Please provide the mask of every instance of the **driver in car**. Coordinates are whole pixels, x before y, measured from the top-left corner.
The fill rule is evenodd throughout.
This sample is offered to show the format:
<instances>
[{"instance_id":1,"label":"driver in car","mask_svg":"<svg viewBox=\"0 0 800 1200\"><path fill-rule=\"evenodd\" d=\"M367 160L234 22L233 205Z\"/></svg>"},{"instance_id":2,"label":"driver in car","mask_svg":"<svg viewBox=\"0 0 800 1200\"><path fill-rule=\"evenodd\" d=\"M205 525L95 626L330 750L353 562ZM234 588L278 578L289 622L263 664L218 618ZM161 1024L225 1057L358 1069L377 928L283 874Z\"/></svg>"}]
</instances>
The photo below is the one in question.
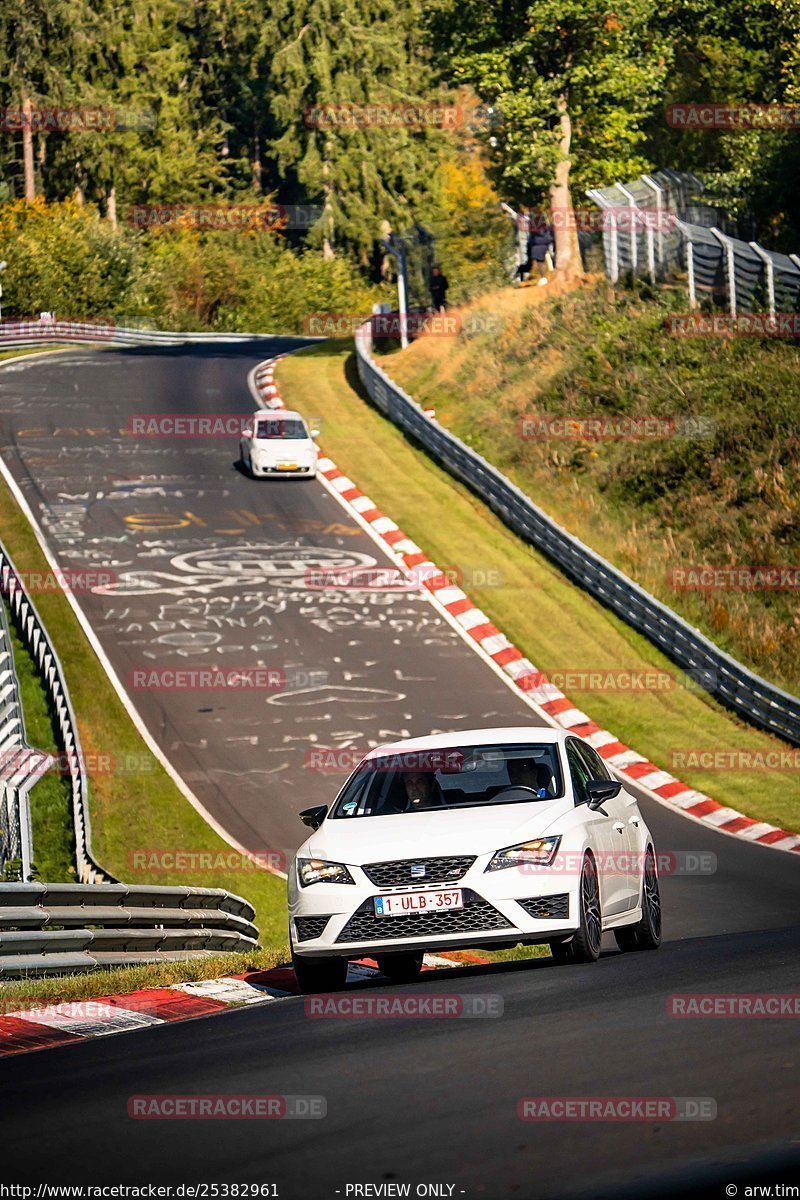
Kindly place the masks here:
<instances>
[{"instance_id":1,"label":"driver in car","mask_svg":"<svg viewBox=\"0 0 800 1200\"><path fill-rule=\"evenodd\" d=\"M412 810L440 807L444 804L440 787L434 776L433 772L409 772L404 775L404 782L409 805Z\"/></svg>"},{"instance_id":2,"label":"driver in car","mask_svg":"<svg viewBox=\"0 0 800 1200\"><path fill-rule=\"evenodd\" d=\"M512 786L525 787L534 791L539 798L547 798L550 781L550 773L546 767L529 759L511 758L507 766L509 781Z\"/></svg>"}]
</instances>

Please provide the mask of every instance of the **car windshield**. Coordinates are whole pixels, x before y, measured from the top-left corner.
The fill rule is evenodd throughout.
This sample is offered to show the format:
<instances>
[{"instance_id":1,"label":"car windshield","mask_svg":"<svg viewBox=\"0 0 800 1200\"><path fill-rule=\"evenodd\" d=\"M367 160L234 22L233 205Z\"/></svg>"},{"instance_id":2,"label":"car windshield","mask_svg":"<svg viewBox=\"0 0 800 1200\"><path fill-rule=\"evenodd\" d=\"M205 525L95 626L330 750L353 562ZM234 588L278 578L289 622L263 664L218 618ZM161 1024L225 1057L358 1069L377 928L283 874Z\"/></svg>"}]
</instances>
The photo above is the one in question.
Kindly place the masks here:
<instances>
[{"instance_id":1,"label":"car windshield","mask_svg":"<svg viewBox=\"0 0 800 1200\"><path fill-rule=\"evenodd\" d=\"M331 818L347 818L403 814L435 809L448 810L497 804L542 802L563 795L562 777L557 749L555 744L457 746L432 750L412 751L379 757L363 765L348 782L333 807Z\"/></svg>"},{"instance_id":2,"label":"car windshield","mask_svg":"<svg viewBox=\"0 0 800 1200\"><path fill-rule=\"evenodd\" d=\"M256 427L256 439L261 440L295 440L308 438L308 434L303 421L296 419L276 419L258 421Z\"/></svg>"}]
</instances>

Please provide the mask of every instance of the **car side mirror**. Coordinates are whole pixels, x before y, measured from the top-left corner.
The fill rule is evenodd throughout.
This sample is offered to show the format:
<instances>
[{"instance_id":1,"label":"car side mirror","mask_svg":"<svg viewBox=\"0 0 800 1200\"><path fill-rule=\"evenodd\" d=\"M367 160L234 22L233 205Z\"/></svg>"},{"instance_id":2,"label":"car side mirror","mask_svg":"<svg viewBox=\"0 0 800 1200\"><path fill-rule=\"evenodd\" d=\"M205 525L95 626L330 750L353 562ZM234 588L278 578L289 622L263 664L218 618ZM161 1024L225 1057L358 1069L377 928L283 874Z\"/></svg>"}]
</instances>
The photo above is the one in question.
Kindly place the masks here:
<instances>
[{"instance_id":1,"label":"car side mirror","mask_svg":"<svg viewBox=\"0 0 800 1200\"><path fill-rule=\"evenodd\" d=\"M254 430L251 428L244 428L242 431L242 436L248 438L252 438L254 434Z\"/></svg>"},{"instance_id":2,"label":"car side mirror","mask_svg":"<svg viewBox=\"0 0 800 1200\"><path fill-rule=\"evenodd\" d=\"M316 438L316 437L320 436L320 431L317 429L311 429L310 434L311 438Z\"/></svg>"},{"instance_id":3,"label":"car side mirror","mask_svg":"<svg viewBox=\"0 0 800 1200\"><path fill-rule=\"evenodd\" d=\"M618 795L621 789L621 783L615 780L593 779L587 782L586 787L588 798L588 806L593 812L601 808L603 803Z\"/></svg>"},{"instance_id":4,"label":"car side mirror","mask_svg":"<svg viewBox=\"0 0 800 1200\"><path fill-rule=\"evenodd\" d=\"M308 826L313 830L317 830L322 824L328 812L328 805L318 805L302 811L299 815L304 824Z\"/></svg>"}]
</instances>

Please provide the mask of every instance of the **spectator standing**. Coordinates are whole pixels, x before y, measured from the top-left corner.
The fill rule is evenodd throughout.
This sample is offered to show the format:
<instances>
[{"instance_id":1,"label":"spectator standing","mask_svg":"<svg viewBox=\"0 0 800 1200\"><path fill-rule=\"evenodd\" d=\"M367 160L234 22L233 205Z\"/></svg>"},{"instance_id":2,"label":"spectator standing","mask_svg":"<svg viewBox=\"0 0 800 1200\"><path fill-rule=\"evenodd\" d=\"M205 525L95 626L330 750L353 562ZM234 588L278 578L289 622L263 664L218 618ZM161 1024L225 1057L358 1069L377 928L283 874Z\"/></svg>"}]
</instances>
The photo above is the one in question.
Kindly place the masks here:
<instances>
[{"instance_id":1,"label":"spectator standing","mask_svg":"<svg viewBox=\"0 0 800 1200\"><path fill-rule=\"evenodd\" d=\"M447 307L447 298L448 282L439 265L435 265L432 269L430 283L430 289L434 309L439 312L445 311Z\"/></svg>"},{"instance_id":2,"label":"spectator standing","mask_svg":"<svg viewBox=\"0 0 800 1200\"><path fill-rule=\"evenodd\" d=\"M528 238L528 258L532 268L535 263L539 274L538 286L547 285L547 263L548 257L552 263L552 254L555 243L553 223L549 223L541 216L532 226Z\"/></svg>"}]
</instances>

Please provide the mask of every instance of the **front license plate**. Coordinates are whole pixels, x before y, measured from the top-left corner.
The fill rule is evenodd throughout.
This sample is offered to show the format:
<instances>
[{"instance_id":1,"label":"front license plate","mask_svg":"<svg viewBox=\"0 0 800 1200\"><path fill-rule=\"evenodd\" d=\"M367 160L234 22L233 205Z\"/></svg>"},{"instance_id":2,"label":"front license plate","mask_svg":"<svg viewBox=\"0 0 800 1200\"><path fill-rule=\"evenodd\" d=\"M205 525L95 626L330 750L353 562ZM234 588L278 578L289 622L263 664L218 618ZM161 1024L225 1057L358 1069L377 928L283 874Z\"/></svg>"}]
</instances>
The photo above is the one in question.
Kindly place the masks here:
<instances>
[{"instance_id":1,"label":"front license plate","mask_svg":"<svg viewBox=\"0 0 800 1200\"><path fill-rule=\"evenodd\" d=\"M448 891L408 892L374 898L375 915L379 917L386 916L399 916L463 908L463 896L460 888Z\"/></svg>"},{"instance_id":2,"label":"front license plate","mask_svg":"<svg viewBox=\"0 0 800 1200\"><path fill-rule=\"evenodd\" d=\"M278 463L278 470L283 471L293 471L297 469L297 464L293 463Z\"/></svg>"}]
</instances>

